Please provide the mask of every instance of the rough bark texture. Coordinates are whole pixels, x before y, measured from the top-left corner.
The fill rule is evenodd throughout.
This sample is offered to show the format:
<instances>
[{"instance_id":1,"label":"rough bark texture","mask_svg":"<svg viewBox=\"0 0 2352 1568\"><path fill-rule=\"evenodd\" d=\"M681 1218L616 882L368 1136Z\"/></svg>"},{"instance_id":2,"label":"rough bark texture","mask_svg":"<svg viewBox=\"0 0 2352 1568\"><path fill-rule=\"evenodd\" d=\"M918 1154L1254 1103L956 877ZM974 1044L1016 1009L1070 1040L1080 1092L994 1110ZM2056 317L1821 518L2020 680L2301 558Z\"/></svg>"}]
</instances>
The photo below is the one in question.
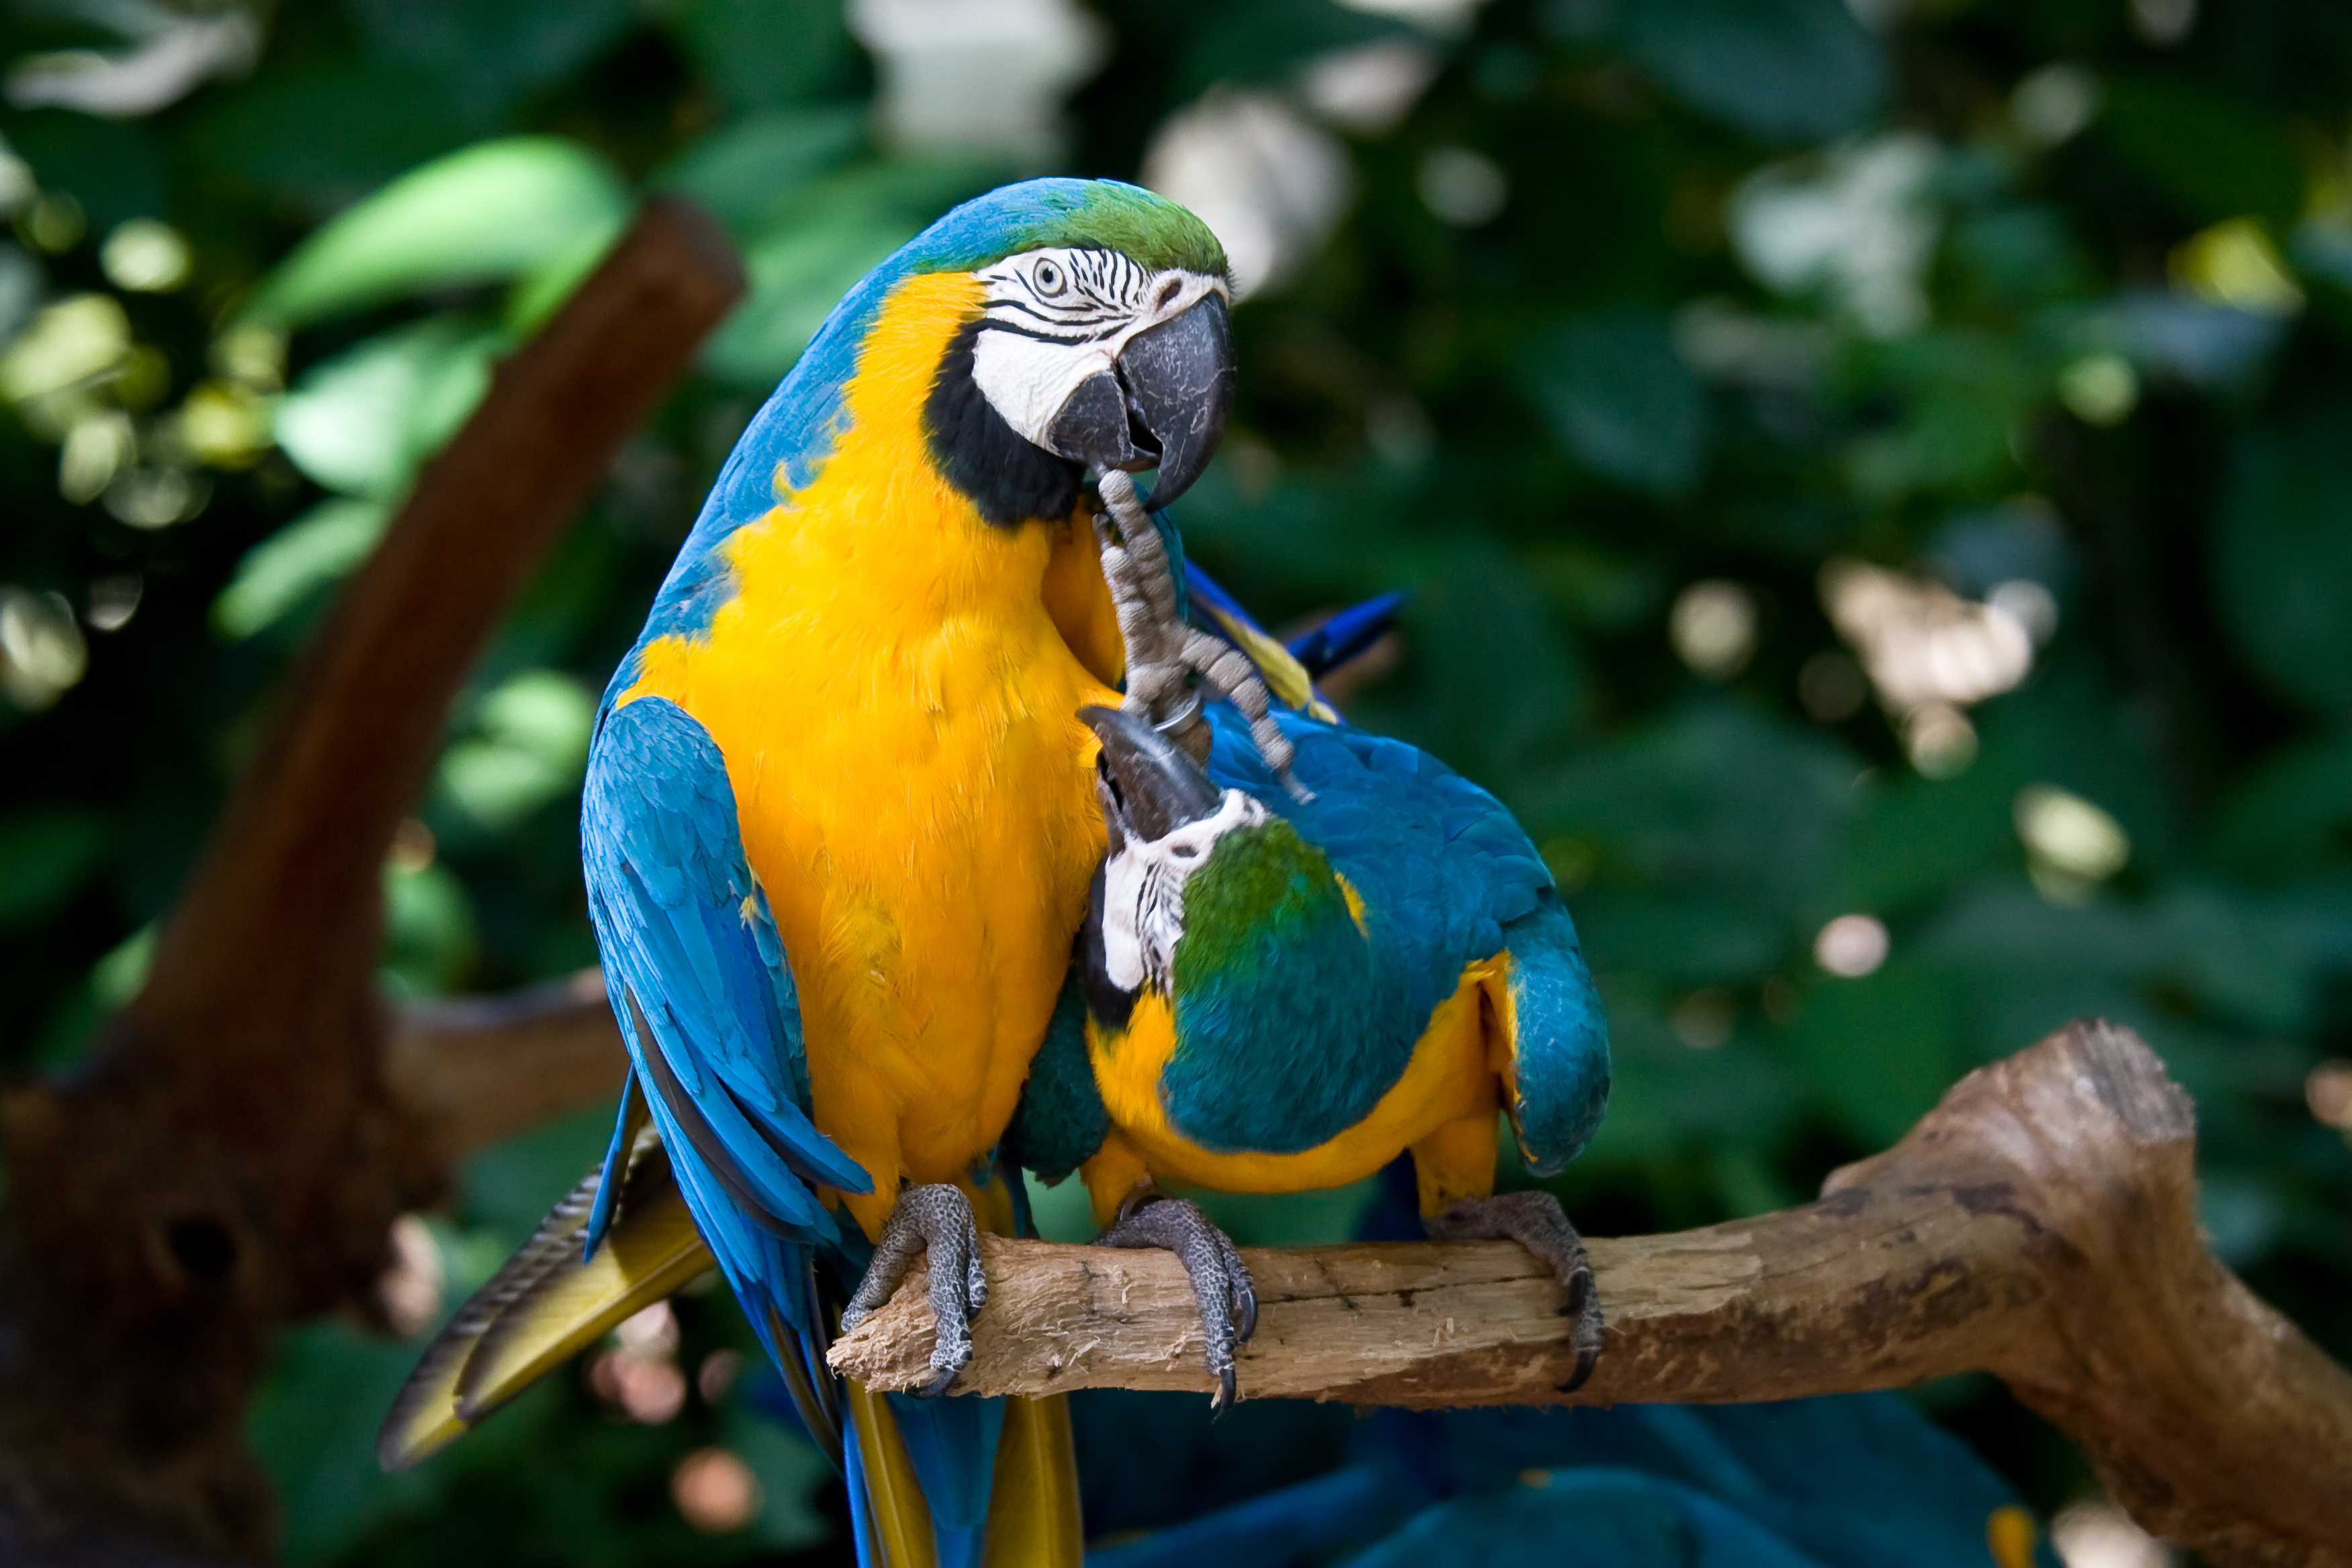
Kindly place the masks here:
<instances>
[{"instance_id":1,"label":"rough bark texture","mask_svg":"<svg viewBox=\"0 0 2352 1568\"><path fill-rule=\"evenodd\" d=\"M1258 1284L1261 1322L1240 1361L1240 1393L1410 1405L1769 1400L1893 1386L1967 1370L1990 1371L2074 1437L2140 1523L2225 1565L2352 1565L2352 1378L2210 1256L2196 1227L2192 1107L2136 1035L2090 1022L1968 1077L1893 1150L1835 1173L1813 1205L1694 1232L1590 1242L1610 1333L1594 1377L1570 1400L1555 1389L1570 1370L1559 1286L1525 1251L1508 1243L1372 1245L1244 1255ZM991 1294L959 1392L1032 1394L1087 1387L1211 1390L1194 1299L1173 1255L982 1238ZM833 1347L837 1369L887 1388L922 1382L933 1332L919 1268L887 1306Z\"/></svg>"},{"instance_id":2,"label":"rough bark texture","mask_svg":"<svg viewBox=\"0 0 2352 1568\"><path fill-rule=\"evenodd\" d=\"M447 706L509 601L611 459L742 289L739 265L717 227L689 207L652 203L602 267L540 334L500 368L480 408L433 463L300 661L166 926L146 985L70 1079L16 1089L0 1108L11 1187L0 1246L0 1561L152 1563L268 1554L274 1504L240 1432L247 1398L275 1326L331 1309L368 1309L394 1217L438 1194L452 1138L424 1124L384 1080L385 1012L375 993L383 864L391 837L437 752Z\"/></svg>"},{"instance_id":3,"label":"rough bark texture","mask_svg":"<svg viewBox=\"0 0 2352 1568\"><path fill-rule=\"evenodd\" d=\"M570 977L503 996L415 1004L396 1011L384 1053L383 1078L395 1100L417 1121L436 1154L446 1162L599 1100L614 1100L628 1068L628 1059L608 1002L600 970L587 969Z\"/></svg>"}]
</instances>

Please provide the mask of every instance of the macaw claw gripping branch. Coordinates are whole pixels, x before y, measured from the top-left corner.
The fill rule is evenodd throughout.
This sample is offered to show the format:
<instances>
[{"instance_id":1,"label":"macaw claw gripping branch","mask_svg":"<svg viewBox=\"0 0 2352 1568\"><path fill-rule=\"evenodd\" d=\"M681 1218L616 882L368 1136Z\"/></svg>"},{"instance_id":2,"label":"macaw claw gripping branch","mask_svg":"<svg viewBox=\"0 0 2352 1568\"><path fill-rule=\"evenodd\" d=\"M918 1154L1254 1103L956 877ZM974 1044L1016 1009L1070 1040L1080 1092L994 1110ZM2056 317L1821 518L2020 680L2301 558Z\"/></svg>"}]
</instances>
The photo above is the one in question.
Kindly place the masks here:
<instances>
[{"instance_id":1,"label":"macaw claw gripping branch","mask_svg":"<svg viewBox=\"0 0 2352 1568\"><path fill-rule=\"evenodd\" d=\"M2070 1435L2142 1525L2226 1566L2352 1564L2352 1512L2342 1505L2352 1466L2352 1377L2244 1286L2204 1247L2195 1213L2193 1107L2136 1035L2105 1023L2082 1023L1969 1077L1892 1150L1834 1173L1815 1204L1677 1235L1591 1240L1609 1340L1592 1380L1571 1398L1557 1391L1573 1367L1554 1272L1513 1243L1396 1244L1244 1253L1262 1305L1258 1333L1238 1354L1241 1394L1425 1406L1772 1400L1906 1384L1955 1373L1988 1370ZM1084 1388L1205 1389L1199 1316L1190 1282L1173 1256L991 1239L982 1242L992 1292L960 1388L989 1394ZM921 1380L932 1335L919 1271L891 1302L833 1347L835 1369L885 1388Z\"/></svg>"}]
</instances>

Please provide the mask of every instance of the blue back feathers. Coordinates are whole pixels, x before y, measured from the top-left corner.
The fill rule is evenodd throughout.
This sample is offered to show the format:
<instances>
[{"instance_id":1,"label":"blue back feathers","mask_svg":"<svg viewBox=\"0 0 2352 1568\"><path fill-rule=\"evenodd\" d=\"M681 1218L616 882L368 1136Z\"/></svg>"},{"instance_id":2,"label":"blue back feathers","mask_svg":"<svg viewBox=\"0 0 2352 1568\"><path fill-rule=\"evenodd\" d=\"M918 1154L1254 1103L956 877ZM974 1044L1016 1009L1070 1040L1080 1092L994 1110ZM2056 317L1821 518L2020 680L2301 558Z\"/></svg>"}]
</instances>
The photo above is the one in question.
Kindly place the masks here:
<instances>
[{"instance_id":1,"label":"blue back feathers","mask_svg":"<svg viewBox=\"0 0 2352 1568\"><path fill-rule=\"evenodd\" d=\"M1208 707L1213 739L1207 772L1219 786L1244 790L1294 826L1360 893L1370 939L1351 965L1335 943L1289 942L1270 929L1265 962L1230 963L1231 976L1189 983L1182 942L1178 950L1180 1047L1163 1079L1163 1097L1175 1124L1204 1147L1289 1152L1316 1146L1355 1122L1396 1082L1436 1006L1455 991L1465 966L1511 948L1527 991L1519 1037L1533 1039L1533 1027L1565 1028L1559 1066L1538 1070L1545 1149L1582 1143L1606 1090L1606 1039L1567 913L1534 847L1501 803L1417 747L1280 710L1276 719L1297 751L1293 771L1315 798L1299 803L1272 777L1236 711L1221 702Z\"/></svg>"}]
</instances>

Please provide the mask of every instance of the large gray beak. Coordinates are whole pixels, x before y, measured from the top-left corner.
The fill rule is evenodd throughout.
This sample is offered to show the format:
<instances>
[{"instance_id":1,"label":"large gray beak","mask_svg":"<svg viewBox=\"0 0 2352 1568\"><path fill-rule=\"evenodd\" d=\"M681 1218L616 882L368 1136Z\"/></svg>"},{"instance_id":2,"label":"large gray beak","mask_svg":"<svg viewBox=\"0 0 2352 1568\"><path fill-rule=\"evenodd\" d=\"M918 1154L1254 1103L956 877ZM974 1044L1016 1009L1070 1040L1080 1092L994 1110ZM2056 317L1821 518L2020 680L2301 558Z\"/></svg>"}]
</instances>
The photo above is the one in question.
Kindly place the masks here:
<instances>
[{"instance_id":1,"label":"large gray beak","mask_svg":"<svg viewBox=\"0 0 2352 1568\"><path fill-rule=\"evenodd\" d=\"M1047 444L1055 453L1100 469L1159 469L1150 498L1155 507L1172 501L1197 480L1216 452L1232 401L1234 369L1228 310L1222 297L1211 293L1176 317L1139 333L1129 341L1110 372L1093 375L1067 398L1047 432Z\"/></svg>"},{"instance_id":2,"label":"large gray beak","mask_svg":"<svg viewBox=\"0 0 2352 1568\"><path fill-rule=\"evenodd\" d=\"M1216 815L1224 796L1191 756L1148 722L1121 710L1088 705L1077 714L1102 740L1097 767L1106 808L1116 832L1142 842L1157 841L1184 825Z\"/></svg>"}]
</instances>

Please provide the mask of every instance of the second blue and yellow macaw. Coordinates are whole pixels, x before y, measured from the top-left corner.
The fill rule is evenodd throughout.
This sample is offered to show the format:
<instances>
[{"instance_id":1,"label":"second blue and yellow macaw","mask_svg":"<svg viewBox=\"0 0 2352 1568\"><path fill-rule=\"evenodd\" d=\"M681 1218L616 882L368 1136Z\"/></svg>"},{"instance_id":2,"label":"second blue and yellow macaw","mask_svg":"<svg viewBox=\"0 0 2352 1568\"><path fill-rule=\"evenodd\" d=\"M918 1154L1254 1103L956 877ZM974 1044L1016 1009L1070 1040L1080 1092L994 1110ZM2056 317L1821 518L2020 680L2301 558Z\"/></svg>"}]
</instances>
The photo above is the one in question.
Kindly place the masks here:
<instances>
[{"instance_id":1,"label":"second blue and yellow macaw","mask_svg":"<svg viewBox=\"0 0 2352 1568\"><path fill-rule=\"evenodd\" d=\"M1011 1135L1022 1161L1050 1181L1079 1169L1108 1243L1173 1247L1192 1273L1221 1407L1234 1396L1234 1351L1255 1318L1246 1269L1194 1205L1159 1194L1160 1181L1229 1192L1300 1192L1350 1184L1410 1153L1426 1229L1434 1237L1509 1237L1551 1265L1566 1291L1577 1386L1598 1356L1603 1322L1582 1242L1548 1193L1494 1194L1499 1121L1507 1119L1532 1173L1557 1173L1598 1129L1611 1082L1606 1024L1565 904L1532 843L1499 801L1414 747L1301 712L1276 710L1299 791L1270 772L1237 711L1211 704L1205 767L1138 715L1093 708L1110 853L1096 882L1080 957L1087 1023L1048 1041Z\"/></svg>"}]
</instances>

